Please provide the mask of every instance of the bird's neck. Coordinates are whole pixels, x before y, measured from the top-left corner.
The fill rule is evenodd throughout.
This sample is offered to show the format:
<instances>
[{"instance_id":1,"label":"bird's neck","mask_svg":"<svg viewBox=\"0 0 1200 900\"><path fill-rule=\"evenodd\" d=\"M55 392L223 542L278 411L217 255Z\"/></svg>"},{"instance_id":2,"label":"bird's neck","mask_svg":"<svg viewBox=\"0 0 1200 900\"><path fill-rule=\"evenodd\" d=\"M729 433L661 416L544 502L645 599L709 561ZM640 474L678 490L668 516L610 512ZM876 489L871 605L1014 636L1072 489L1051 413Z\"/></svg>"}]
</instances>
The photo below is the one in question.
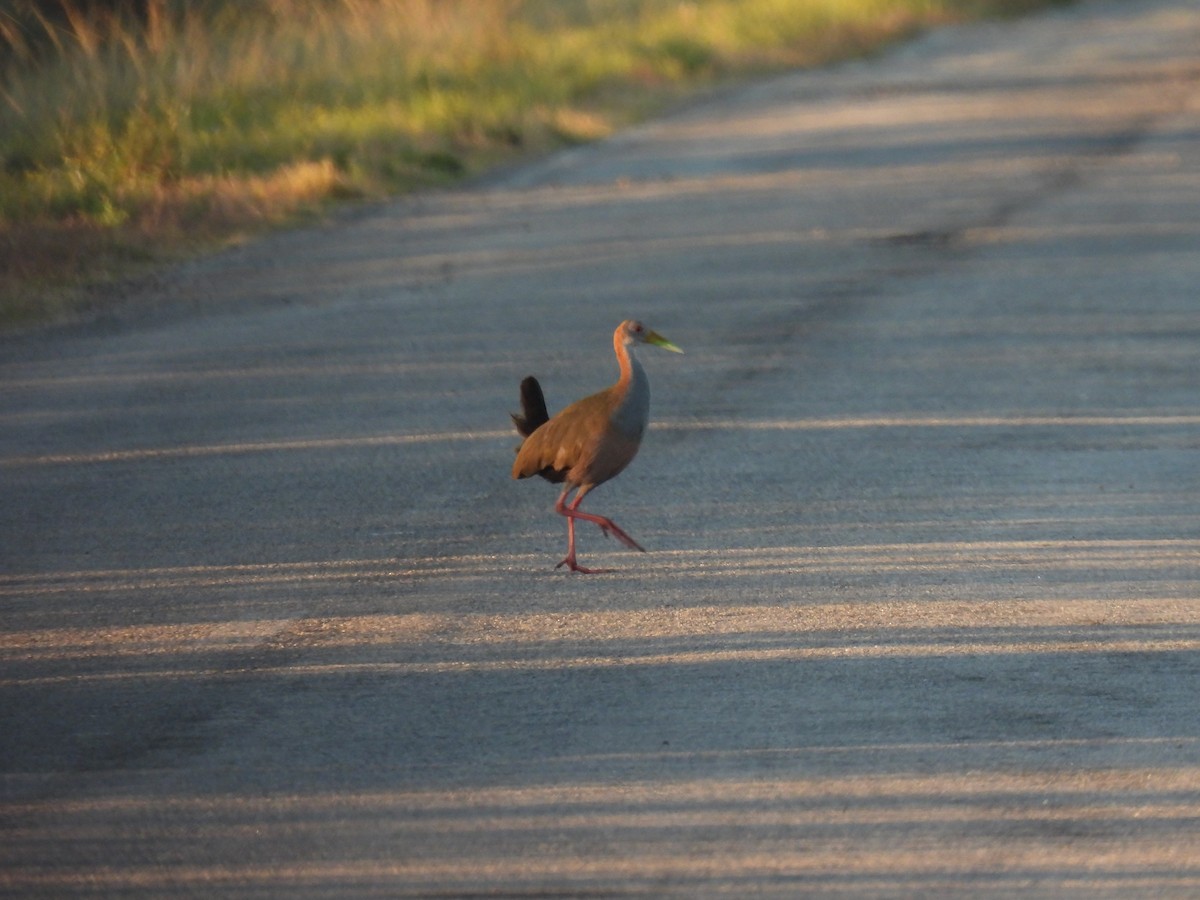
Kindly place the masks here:
<instances>
[{"instance_id":1,"label":"bird's neck","mask_svg":"<svg viewBox=\"0 0 1200 900\"><path fill-rule=\"evenodd\" d=\"M649 405L649 382L644 370L629 346L620 340L615 340L614 345L620 368L620 376L613 388L616 403L612 416L612 424L629 437L640 438L648 423Z\"/></svg>"}]
</instances>

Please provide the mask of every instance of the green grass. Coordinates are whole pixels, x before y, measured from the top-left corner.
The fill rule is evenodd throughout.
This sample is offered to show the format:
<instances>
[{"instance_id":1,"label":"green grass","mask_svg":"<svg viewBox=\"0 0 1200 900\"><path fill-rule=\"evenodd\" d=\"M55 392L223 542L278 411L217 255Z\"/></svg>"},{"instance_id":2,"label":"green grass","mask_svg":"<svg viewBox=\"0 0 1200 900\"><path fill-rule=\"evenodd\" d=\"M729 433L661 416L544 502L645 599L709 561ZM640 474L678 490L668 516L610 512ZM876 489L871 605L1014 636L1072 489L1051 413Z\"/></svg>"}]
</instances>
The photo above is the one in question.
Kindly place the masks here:
<instances>
[{"instance_id":1,"label":"green grass","mask_svg":"<svg viewBox=\"0 0 1200 900\"><path fill-rule=\"evenodd\" d=\"M448 183L519 156L599 138L705 83L860 55L933 24L1038 6L1039 0L416 0L274 0L256 3L151 1L149 18L138 21L64 1L65 25L40 15L41 4L14 0L0 18L0 324L43 319L78 307L88 287L318 213L328 205Z\"/></svg>"}]
</instances>

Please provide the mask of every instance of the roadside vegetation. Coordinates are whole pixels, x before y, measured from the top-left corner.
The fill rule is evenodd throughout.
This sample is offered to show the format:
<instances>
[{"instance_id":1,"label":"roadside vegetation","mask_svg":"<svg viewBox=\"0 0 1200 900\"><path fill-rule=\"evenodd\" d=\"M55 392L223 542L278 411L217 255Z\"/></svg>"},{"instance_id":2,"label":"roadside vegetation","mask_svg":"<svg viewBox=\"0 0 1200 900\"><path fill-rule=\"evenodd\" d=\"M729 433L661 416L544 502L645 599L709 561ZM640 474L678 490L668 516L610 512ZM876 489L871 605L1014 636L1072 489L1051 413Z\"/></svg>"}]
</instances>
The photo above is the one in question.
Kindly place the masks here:
<instances>
[{"instance_id":1,"label":"roadside vegetation","mask_svg":"<svg viewBox=\"0 0 1200 900\"><path fill-rule=\"evenodd\" d=\"M1022 12L1043 0L246 0L9 0L0 7L0 325L55 317L96 301L94 287L315 214L336 204L449 183L524 155L600 138L704 84L862 55L920 29L965 18Z\"/></svg>"}]
</instances>

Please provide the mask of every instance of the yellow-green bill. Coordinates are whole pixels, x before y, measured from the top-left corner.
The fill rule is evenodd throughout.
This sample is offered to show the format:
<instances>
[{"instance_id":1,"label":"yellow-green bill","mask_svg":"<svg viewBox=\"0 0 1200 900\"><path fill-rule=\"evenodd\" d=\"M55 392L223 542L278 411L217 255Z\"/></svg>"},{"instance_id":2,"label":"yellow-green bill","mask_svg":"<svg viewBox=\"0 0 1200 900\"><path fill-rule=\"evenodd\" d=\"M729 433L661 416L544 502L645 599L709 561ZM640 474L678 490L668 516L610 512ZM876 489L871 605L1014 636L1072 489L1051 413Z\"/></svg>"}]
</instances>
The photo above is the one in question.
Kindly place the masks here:
<instances>
[{"instance_id":1,"label":"yellow-green bill","mask_svg":"<svg viewBox=\"0 0 1200 900\"><path fill-rule=\"evenodd\" d=\"M679 353L683 353L684 351L656 332L650 330L645 337L646 342L660 347L667 350Z\"/></svg>"}]
</instances>

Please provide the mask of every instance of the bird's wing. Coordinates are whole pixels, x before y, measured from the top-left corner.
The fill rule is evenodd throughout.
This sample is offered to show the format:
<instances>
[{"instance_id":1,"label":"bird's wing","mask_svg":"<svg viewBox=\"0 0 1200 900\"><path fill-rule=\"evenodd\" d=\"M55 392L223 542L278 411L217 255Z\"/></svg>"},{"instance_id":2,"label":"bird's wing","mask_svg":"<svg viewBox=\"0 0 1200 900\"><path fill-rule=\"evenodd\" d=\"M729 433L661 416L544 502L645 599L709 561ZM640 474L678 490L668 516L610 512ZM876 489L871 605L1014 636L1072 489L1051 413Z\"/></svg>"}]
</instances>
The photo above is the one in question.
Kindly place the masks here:
<instances>
[{"instance_id":1,"label":"bird's wing","mask_svg":"<svg viewBox=\"0 0 1200 900\"><path fill-rule=\"evenodd\" d=\"M600 443L607 433L612 410L604 391L570 405L529 435L519 450L513 468L513 478L522 478L545 473L565 473L569 471L585 472L595 457Z\"/></svg>"}]
</instances>

